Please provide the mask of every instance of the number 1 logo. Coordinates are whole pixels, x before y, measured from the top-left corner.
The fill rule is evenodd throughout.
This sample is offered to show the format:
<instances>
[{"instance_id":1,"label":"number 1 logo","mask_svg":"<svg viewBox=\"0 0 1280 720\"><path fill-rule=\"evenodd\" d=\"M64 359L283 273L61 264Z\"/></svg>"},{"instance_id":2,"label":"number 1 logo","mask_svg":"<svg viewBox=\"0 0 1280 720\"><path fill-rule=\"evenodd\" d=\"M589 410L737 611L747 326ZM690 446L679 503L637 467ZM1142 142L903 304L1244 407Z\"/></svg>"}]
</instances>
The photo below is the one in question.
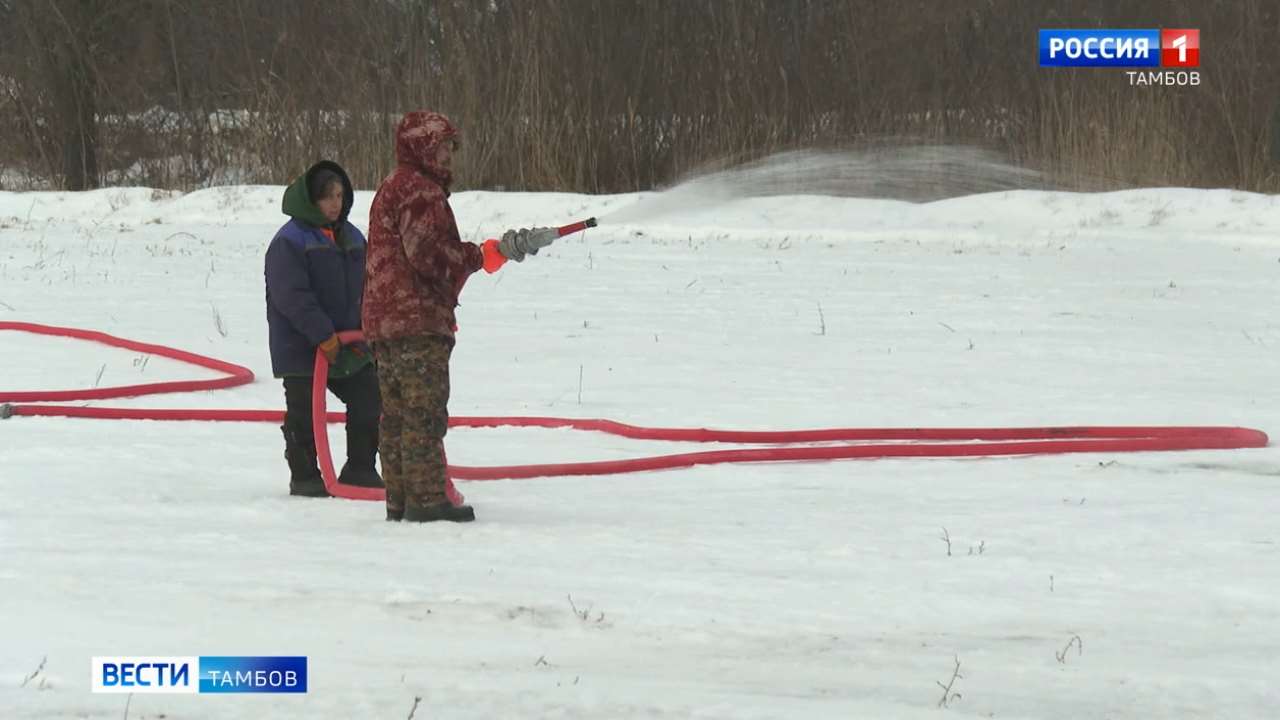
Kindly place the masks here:
<instances>
[{"instance_id":1,"label":"number 1 logo","mask_svg":"<svg viewBox=\"0 0 1280 720\"><path fill-rule=\"evenodd\" d=\"M1200 46L1199 31L1195 29L1162 29L1161 34L1161 66L1166 67L1173 67L1184 68L1199 67Z\"/></svg>"}]
</instances>

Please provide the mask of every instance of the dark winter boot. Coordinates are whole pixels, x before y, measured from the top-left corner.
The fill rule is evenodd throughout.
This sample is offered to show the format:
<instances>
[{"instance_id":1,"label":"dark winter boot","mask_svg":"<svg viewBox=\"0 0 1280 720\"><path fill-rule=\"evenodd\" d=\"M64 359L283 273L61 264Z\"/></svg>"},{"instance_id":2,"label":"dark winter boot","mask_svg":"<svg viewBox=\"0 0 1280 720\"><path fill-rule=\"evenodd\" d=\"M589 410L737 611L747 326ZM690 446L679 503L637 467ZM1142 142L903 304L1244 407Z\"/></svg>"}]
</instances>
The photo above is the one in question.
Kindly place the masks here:
<instances>
[{"instance_id":1,"label":"dark winter boot","mask_svg":"<svg viewBox=\"0 0 1280 720\"><path fill-rule=\"evenodd\" d=\"M328 493L317 465L316 452L313 440L309 437L304 438L293 432L286 426L280 426L286 442L285 457L291 472L290 485L290 494L295 496L314 497L327 497Z\"/></svg>"},{"instance_id":2,"label":"dark winter boot","mask_svg":"<svg viewBox=\"0 0 1280 720\"><path fill-rule=\"evenodd\" d=\"M476 520L474 510L470 505L460 505L456 506L447 501L420 508L411 505L404 511L403 522L431 522L435 521L468 522Z\"/></svg>"},{"instance_id":3,"label":"dark winter boot","mask_svg":"<svg viewBox=\"0 0 1280 720\"><path fill-rule=\"evenodd\" d=\"M378 445L378 429L376 425L371 428L347 428L347 460L338 477L339 483L362 487L385 488L383 481L376 470L375 461Z\"/></svg>"}]
</instances>

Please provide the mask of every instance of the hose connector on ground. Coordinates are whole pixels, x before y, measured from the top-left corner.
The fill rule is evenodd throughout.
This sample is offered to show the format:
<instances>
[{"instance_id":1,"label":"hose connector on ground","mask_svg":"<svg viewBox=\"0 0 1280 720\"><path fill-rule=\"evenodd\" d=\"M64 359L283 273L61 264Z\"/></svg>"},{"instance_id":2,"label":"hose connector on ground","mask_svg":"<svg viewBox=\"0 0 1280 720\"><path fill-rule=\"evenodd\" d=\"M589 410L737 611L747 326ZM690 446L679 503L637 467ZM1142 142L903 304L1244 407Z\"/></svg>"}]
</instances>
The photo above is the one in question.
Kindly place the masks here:
<instances>
[{"instance_id":1,"label":"hose connector on ground","mask_svg":"<svg viewBox=\"0 0 1280 720\"><path fill-rule=\"evenodd\" d=\"M13 404L8 403L0 404L0 419L7 419L13 416L14 412Z\"/></svg>"}]
</instances>

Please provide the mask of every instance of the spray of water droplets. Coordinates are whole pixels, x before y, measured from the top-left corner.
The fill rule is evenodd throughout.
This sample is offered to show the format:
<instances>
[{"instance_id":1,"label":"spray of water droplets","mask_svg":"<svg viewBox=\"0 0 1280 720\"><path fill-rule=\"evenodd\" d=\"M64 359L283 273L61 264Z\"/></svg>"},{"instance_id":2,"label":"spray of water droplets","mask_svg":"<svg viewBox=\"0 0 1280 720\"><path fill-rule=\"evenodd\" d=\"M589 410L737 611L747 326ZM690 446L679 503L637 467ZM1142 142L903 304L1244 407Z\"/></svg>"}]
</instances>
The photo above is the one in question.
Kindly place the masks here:
<instances>
[{"instance_id":1,"label":"spray of water droplets","mask_svg":"<svg viewBox=\"0 0 1280 720\"><path fill-rule=\"evenodd\" d=\"M891 199L922 202L982 193L1022 189L1044 189L1041 173L1007 164L997 152L969 146L882 144L866 149L834 151L803 150L780 153L742 165L697 174L661 192L652 195L601 218L601 222L629 222L700 209L738 199L782 195L818 195Z\"/></svg>"}]
</instances>

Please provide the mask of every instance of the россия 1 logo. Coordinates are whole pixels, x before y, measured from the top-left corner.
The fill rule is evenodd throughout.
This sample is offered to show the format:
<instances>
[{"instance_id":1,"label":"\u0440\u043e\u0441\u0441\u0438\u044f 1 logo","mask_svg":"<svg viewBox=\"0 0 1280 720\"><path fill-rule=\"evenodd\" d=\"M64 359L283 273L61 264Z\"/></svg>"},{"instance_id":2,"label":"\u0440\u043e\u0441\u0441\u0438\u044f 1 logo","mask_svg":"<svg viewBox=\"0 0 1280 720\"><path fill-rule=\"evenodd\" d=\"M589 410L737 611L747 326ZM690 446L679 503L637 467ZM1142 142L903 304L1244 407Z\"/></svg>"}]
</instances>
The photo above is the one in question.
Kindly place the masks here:
<instances>
[{"instance_id":1,"label":"\u0440\u043e\u0441\u0441\u0438\u044f 1 logo","mask_svg":"<svg viewBox=\"0 0 1280 720\"><path fill-rule=\"evenodd\" d=\"M1200 42L1199 29L1040 29L1039 34L1039 63L1041 67L1163 68L1163 70L1126 70L1131 85L1200 85Z\"/></svg>"}]
</instances>

